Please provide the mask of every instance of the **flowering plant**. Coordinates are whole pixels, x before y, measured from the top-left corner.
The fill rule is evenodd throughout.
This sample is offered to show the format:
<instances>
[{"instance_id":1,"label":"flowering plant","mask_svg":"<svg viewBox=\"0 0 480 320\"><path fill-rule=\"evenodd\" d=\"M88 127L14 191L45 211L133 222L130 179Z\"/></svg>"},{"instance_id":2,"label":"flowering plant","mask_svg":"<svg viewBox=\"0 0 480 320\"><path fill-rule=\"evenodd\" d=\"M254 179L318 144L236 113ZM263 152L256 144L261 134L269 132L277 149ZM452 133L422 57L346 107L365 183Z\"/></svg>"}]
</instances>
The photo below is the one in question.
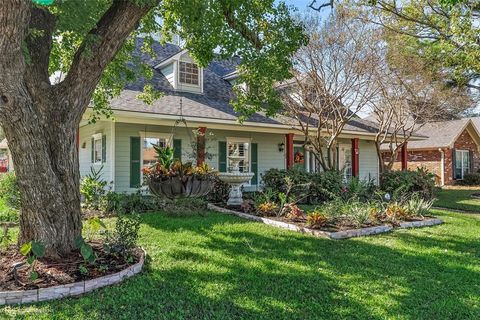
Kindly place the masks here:
<instances>
[{"instance_id":1,"label":"flowering plant","mask_svg":"<svg viewBox=\"0 0 480 320\"><path fill-rule=\"evenodd\" d=\"M174 155L173 148L169 147L162 148L157 146L153 146L157 154L157 162L152 165L153 166L143 168L142 171L145 179L155 179L167 177L180 177L196 175L197 176L214 176L216 172L205 163L198 166L193 166L192 162L183 163L180 161L174 159Z\"/></svg>"}]
</instances>

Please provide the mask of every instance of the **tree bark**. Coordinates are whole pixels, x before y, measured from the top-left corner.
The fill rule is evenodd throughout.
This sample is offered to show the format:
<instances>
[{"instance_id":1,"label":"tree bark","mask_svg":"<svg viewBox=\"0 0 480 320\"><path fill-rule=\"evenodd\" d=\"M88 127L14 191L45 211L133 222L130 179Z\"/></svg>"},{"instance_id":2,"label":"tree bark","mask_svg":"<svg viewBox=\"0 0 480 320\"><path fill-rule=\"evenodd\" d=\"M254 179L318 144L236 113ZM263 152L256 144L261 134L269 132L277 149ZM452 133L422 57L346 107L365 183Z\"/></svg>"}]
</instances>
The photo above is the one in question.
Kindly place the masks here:
<instances>
[{"instance_id":1,"label":"tree bark","mask_svg":"<svg viewBox=\"0 0 480 320\"><path fill-rule=\"evenodd\" d=\"M46 10L32 6L31 0L3 0L0 14L0 122L4 129L13 160L21 196L20 228L19 245L32 240L39 241L46 247L46 255L53 257L66 255L73 250L75 238L81 234L82 227L80 203L78 154L76 146L76 137L78 125L105 68L112 60L128 36L138 24L140 19L155 5L138 6L132 1L114 1L89 35L94 36L99 40L91 45L83 43L78 50L66 79L58 85L52 85L49 80L48 66L52 41L52 33L55 26L55 17ZM29 37L28 32L29 28L43 30L42 35ZM83 54L85 50L89 50L89 55Z\"/></svg>"}]
</instances>

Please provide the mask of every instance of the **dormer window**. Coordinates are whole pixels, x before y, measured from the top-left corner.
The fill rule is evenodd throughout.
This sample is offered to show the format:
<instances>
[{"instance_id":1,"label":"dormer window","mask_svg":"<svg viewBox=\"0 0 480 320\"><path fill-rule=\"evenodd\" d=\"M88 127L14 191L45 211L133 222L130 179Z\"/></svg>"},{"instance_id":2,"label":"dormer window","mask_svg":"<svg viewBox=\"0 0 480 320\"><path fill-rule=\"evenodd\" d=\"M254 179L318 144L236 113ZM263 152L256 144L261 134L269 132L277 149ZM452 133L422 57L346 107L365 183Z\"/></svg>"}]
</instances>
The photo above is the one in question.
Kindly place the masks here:
<instances>
[{"instance_id":1,"label":"dormer window","mask_svg":"<svg viewBox=\"0 0 480 320\"><path fill-rule=\"evenodd\" d=\"M180 61L179 66L179 82L183 84L198 85L199 85L199 70L197 65L193 63L185 62Z\"/></svg>"}]
</instances>

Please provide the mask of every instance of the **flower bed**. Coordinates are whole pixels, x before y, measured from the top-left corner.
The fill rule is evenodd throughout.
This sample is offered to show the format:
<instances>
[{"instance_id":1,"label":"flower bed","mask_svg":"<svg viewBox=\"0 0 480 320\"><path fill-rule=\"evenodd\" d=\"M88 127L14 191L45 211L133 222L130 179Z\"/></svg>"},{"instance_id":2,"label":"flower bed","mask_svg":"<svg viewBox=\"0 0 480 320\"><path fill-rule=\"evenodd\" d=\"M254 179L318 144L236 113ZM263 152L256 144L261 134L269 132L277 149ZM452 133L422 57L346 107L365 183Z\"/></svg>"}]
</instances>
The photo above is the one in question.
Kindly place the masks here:
<instances>
[{"instance_id":1,"label":"flower bed","mask_svg":"<svg viewBox=\"0 0 480 320\"><path fill-rule=\"evenodd\" d=\"M427 217L422 220L400 222L397 226L385 224L354 229L347 229L336 231L329 231L325 229L314 229L305 227L305 224L298 223L278 218L275 219L270 217L268 218L257 216L221 207L209 203L208 208L215 211L235 215L239 217L264 223L276 227L313 235L315 236L337 240L383 233L388 232L396 228L409 228L429 226L441 224L444 222L439 219L431 217Z\"/></svg>"},{"instance_id":2,"label":"flower bed","mask_svg":"<svg viewBox=\"0 0 480 320\"><path fill-rule=\"evenodd\" d=\"M42 285L32 289L22 290L12 290L4 291L0 287L0 305L24 304L58 299L80 295L100 288L118 283L141 272L144 264L146 254L143 249L139 249L138 253L138 262L122 268L120 271L108 274L100 277L54 285L49 287Z\"/></svg>"}]
</instances>

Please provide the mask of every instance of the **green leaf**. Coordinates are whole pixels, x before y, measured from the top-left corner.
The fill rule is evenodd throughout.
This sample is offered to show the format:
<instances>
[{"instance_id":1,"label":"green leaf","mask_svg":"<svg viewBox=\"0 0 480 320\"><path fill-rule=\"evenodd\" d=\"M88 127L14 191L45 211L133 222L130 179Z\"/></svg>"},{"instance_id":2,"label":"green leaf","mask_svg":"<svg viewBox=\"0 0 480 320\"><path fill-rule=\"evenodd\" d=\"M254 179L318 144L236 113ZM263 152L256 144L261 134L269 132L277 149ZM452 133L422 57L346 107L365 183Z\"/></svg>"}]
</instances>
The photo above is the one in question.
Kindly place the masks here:
<instances>
[{"instance_id":1,"label":"green leaf","mask_svg":"<svg viewBox=\"0 0 480 320\"><path fill-rule=\"evenodd\" d=\"M83 243L80 249L81 254L84 259L88 261L93 254L93 248L89 245L85 243Z\"/></svg>"},{"instance_id":2,"label":"green leaf","mask_svg":"<svg viewBox=\"0 0 480 320\"><path fill-rule=\"evenodd\" d=\"M84 244L84 240L82 236L80 235L78 236L74 239L74 245L76 249L80 249L83 244Z\"/></svg>"},{"instance_id":3,"label":"green leaf","mask_svg":"<svg viewBox=\"0 0 480 320\"><path fill-rule=\"evenodd\" d=\"M30 265L32 265L36 259L35 256L29 256L27 259L27 263Z\"/></svg>"},{"instance_id":4,"label":"green leaf","mask_svg":"<svg viewBox=\"0 0 480 320\"><path fill-rule=\"evenodd\" d=\"M39 276L37 272L36 271L32 271L30 274L30 280L32 281L34 281L39 278L37 277Z\"/></svg>"},{"instance_id":5,"label":"green leaf","mask_svg":"<svg viewBox=\"0 0 480 320\"><path fill-rule=\"evenodd\" d=\"M31 252L32 248L32 243L31 241L29 242L24 244L20 247L20 251L22 255L26 256Z\"/></svg>"},{"instance_id":6,"label":"green leaf","mask_svg":"<svg viewBox=\"0 0 480 320\"><path fill-rule=\"evenodd\" d=\"M34 255L38 258L40 258L44 256L45 254L45 247L42 243L37 241L33 241L31 244L31 249Z\"/></svg>"}]
</instances>

